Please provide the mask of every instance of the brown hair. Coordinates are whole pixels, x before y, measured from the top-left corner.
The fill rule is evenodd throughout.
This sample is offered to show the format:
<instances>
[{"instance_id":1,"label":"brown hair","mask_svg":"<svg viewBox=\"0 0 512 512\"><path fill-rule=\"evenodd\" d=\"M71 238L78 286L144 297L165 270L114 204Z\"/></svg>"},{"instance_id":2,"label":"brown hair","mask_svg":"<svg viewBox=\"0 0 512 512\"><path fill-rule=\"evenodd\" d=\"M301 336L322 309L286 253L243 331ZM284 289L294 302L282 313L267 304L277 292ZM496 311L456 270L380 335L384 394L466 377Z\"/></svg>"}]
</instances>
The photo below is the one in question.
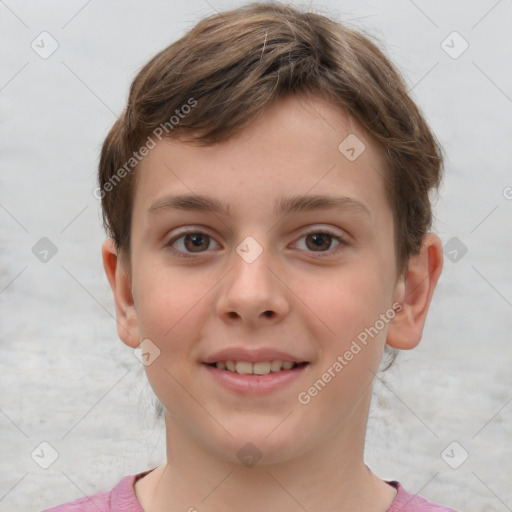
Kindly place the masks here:
<instances>
[{"instance_id":1,"label":"brown hair","mask_svg":"<svg viewBox=\"0 0 512 512\"><path fill-rule=\"evenodd\" d=\"M99 167L99 186L105 229L116 245L120 255L129 263L134 174L141 153L145 153L156 138L178 138L202 144L219 143L240 131L275 100L289 94L304 92L323 96L350 113L382 148L387 166L386 185L394 217L397 269L404 273L410 255L418 252L423 236L431 226L432 215L429 192L439 186L442 169L441 149L418 108L409 96L406 85L398 72L370 37L319 14L304 12L280 3L254 3L203 19L181 38L153 57L140 71L131 84L127 107L110 131L103 144Z\"/></svg>"}]
</instances>

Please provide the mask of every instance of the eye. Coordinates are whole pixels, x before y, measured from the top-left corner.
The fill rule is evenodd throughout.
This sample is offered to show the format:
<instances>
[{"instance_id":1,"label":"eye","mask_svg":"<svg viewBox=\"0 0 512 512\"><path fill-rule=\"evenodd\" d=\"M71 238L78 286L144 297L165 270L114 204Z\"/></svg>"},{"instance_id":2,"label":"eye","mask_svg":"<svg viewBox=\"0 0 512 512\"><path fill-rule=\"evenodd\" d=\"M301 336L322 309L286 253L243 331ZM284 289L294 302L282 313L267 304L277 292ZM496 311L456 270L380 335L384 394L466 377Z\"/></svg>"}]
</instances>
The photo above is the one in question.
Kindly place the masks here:
<instances>
[{"instance_id":1,"label":"eye","mask_svg":"<svg viewBox=\"0 0 512 512\"><path fill-rule=\"evenodd\" d=\"M188 230L190 231L183 232L169 241L167 245L179 256L187 257L188 255L205 252L212 244L213 238L209 235L200 231Z\"/></svg>"},{"instance_id":2,"label":"eye","mask_svg":"<svg viewBox=\"0 0 512 512\"><path fill-rule=\"evenodd\" d=\"M220 245L208 234L198 230L188 230L172 238L167 244L176 255L180 257L191 257L195 254L207 252L212 245L212 241L220 249ZM347 243L341 236L326 230L317 230L319 229L303 234L295 244L299 249L318 253L322 256L335 254ZM333 242L337 242L333 250L332 246ZM299 244L303 238L305 243Z\"/></svg>"},{"instance_id":3,"label":"eye","mask_svg":"<svg viewBox=\"0 0 512 512\"><path fill-rule=\"evenodd\" d=\"M304 241L305 250L312 252L326 253L332 254L338 252L338 247L346 244L345 240L340 236L325 230L315 230L301 236L299 240L305 239ZM333 241L336 241L337 245L335 245L333 250L331 246ZM300 245L298 241L295 245ZM303 249L304 247L300 247L298 248Z\"/></svg>"}]
</instances>

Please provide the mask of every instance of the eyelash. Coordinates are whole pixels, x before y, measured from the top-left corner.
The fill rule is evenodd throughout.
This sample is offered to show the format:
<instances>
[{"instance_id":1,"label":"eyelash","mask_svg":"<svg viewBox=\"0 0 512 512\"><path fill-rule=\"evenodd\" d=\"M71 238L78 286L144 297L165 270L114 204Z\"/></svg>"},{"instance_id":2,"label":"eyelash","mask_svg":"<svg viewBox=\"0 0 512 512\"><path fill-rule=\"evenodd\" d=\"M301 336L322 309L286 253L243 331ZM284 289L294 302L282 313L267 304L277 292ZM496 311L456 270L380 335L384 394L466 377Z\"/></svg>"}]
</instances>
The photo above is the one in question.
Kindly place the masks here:
<instances>
[{"instance_id":1,"label":"eyelash","mask_svg":"<svg viewBox=\"0 0 512 512\"><path fill-rule=\"evenodd\" d=\"M315 234L326 235L331 237L340 243L333 249L330 249L326 251L316 253L320 257L324 257L331 256L338 253L348 242L342 237L326 229L318 229L316 230L312 230L305 232L300 235L299 240L308 235ZM185 253L172 247L176 241L189 234L196 234L205 235L213 240L213 237L206 233L197 229L187 229L171 239L166 244L176 256L186 258L193 258L197 255L210 251L207 250L202 252L194 253ZM305 251L314 254L316 251Z\"/></svg>"}]
</instances>

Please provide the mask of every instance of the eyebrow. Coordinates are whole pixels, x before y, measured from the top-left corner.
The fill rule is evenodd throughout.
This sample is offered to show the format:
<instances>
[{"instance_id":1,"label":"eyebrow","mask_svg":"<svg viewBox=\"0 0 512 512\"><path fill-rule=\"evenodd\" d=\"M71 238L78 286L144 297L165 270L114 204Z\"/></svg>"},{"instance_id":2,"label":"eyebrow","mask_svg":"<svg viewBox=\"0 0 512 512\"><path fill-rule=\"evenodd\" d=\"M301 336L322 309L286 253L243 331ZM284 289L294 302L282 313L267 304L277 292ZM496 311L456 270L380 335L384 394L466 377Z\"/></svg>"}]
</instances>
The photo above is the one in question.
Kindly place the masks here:
<instances>
[{"instance_id":1,"label":"eyebrow","mask_svg":"<svg viewBox=\"0 0 512 512\"><path fill-rule=\"evenodd\" d=\"M274 213L277 215L282 214L284 215L297 212L310 211L326 209L335 209L341 211L350 211L371 217L370 211L363 203L351 198L343 196L320 195L301 195L286 197L282 196L274 203ZM161 211L177 209L181 210L211 212L218 213L227 217L231 217L231 212L230 205L211 197L192 194L185 194L181 195L171 195L160 198L153 204L148 209L146 213L149 215Z\"/></svg>"}]
</instances>

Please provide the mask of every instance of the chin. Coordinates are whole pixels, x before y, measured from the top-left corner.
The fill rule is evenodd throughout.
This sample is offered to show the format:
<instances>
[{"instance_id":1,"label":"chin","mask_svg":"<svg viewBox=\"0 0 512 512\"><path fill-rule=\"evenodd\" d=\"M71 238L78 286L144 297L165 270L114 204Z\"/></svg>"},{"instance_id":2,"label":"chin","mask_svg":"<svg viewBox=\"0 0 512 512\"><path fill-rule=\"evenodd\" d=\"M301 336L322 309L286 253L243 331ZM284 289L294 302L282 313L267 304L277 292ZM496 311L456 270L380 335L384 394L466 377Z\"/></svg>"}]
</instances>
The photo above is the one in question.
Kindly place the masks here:
<instances>
[{"instance_id":1,"label":"chin","mask_svg":"<svg viewBox=\"0 0 512 512\"><path fill-rule=\"evenodd\" d=\"M304 434L298 435L298 429L287 428L283 425L276 427L280 421L274 423L272 428L262 428L268 424L262 421L258 425L257 420L240 425L238 429L227 427L233 437L223 431L222 439L209 439L211 448L216 452L219 457L229 462L248 467L285 463L307 451L307 447L303 446Z\"/></svg>"}]
</instances>

